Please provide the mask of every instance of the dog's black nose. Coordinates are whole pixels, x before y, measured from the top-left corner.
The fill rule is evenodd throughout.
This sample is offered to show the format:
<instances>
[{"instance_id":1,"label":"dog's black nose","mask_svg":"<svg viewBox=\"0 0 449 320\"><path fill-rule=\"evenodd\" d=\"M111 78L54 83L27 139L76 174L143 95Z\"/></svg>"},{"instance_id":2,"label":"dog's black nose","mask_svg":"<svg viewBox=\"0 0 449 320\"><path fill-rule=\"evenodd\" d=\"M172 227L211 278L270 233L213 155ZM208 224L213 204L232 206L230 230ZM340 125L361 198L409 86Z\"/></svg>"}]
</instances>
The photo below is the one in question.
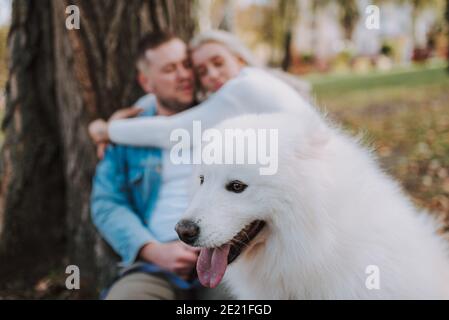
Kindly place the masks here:
<instances>
[{"instance_id":1,"label":"dog's black nose","mask_svg":"<svg viewBox=\"0 0 449 320\"><path fill-rule=\"evenodd\" d=\"M200 229L198 225L194 222L190 220L182 220L177 223L175 229L180 239L187 244L191 245L192 244L196 241L199 235L200 231Z\"/></svg>"}]
</instances>

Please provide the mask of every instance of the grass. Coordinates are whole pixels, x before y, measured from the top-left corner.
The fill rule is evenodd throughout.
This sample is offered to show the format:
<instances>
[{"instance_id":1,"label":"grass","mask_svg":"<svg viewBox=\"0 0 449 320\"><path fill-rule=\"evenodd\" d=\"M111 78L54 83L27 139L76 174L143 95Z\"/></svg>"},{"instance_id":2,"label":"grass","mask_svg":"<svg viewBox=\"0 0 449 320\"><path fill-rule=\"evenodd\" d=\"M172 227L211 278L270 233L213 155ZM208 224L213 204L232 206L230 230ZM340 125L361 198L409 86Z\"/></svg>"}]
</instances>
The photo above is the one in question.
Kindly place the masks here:
<instances>
[{"instance_id":1,"label":"grass","mask_svg":"<svg viewBox=\"0 0 449 320\"><path fill-rule=\"evenodd\" d=\"M342 124L344 128L353 134L363 134L365 143L374 148L385 170L397 178L415 203L432 211L449 221L449 76L443 64L431 67L418 67L386 73L374 73L366 75L338 75L324 76L313 75L308 78L313 86L317 104L327 112L331 118Z\"/></svg>"},{"instance_id":2,"label":"grass","mask_svg":"<svg viewBox=\"0 0 449 320\"><path fill-rule=\"evenodd\" d=\"M348 92L353 93L359 91L363 91L377 89L410 88L432 85L449 85L449 78L445 70L445 66L439 63L431 67L426 67L425 65L406 68L400 68L394 71L386 72L376 72L368 74L362 74L358 75L350 74L338 74L329 76L317 75L312 75L307 78L312 82L316 94L327 96L338 95L342 92Z\"/></svg>"}]
</instances>

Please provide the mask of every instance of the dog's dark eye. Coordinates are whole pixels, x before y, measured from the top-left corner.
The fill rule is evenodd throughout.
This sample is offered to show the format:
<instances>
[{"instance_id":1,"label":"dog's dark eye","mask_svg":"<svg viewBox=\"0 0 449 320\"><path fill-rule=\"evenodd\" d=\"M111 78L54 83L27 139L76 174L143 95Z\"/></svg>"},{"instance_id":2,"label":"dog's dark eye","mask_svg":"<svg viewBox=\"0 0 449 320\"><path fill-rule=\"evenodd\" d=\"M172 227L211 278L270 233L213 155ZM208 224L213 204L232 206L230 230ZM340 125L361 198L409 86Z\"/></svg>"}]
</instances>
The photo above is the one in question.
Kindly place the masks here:
<instances>
[{"instance_id":1,"label":"dog's dark eye","mask_svg":"<svg viewBox=\"0 0 449 320\"><path fill-rule=\"evenodd\" d=\"M244 191L248 186L242 182L240 181L232 181L226 185L226 189L231 192L238 193L240 193Z\"/></svg>"},{"instance_id":2,"label":"dog's dark eye","mask_svg":"<svg viewBox=\"0 0 449 320\"><path fill-rule=\"evenodd\" d=\"M204 176L202 175L199 176L200 181L200 185L202 185L204 182Z\"/></svg>"}]
</instances>

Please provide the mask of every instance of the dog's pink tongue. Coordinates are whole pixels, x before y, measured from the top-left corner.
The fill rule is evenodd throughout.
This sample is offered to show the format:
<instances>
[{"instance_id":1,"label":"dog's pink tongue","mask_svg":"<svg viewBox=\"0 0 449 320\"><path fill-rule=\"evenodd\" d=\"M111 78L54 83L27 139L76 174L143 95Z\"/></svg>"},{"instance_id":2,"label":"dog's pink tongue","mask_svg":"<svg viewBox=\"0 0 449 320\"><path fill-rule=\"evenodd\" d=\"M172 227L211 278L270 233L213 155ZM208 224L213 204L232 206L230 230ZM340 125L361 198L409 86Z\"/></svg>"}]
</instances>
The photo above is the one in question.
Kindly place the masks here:
<instances>
[{"instance_id":1,"label":"dog's pink tongue","mask_svg":"<svg viewBox=\"0 0 449 320\"><path fill-rule=\"evenodd\" d=\"M197 262L197 271L199 279L202 285L206 287L215 288L219 284L223 277L225 273L228 261L228 256L230 248L229 243L219 248L215 248L211 249L207 248L202 248Z\"/></svg>"}]
</instances>

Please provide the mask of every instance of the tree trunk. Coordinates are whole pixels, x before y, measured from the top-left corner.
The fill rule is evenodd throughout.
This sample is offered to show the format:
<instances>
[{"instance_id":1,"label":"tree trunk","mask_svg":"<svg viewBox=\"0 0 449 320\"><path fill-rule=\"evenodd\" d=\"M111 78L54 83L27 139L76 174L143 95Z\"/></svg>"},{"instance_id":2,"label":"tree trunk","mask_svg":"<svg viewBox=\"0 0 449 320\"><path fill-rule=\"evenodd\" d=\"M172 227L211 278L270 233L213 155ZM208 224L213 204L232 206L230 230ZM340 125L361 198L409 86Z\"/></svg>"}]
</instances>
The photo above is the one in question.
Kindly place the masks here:
<instances>
[{"instance_id":1,"label":"tree trunk","mask_svg":"<svg viewBox=\"0 0 449 320\"><path fill-rule=\"evenodd\" d=\"M288 71L292 60L292 42L295 28L297 23L299 10L299 5L298 0L278 0L275 17L272 21L274 25L274 29L276 30L274 47L277 49L272 58L274 65L280 66L284 71Z\"/></svg>"},{"instance_id":2,"label":"tree trunk","mask_svg":"<svg viewBox=\"0 0 449 320\"><path fill-rule=\"evenodd\" d=\"M351 42L354 29L358 21L359 17L359 13L358 2L354 0L338 0L338 4L340 8L340 23L343 28L344 32L344 36L346 41Z\"/></svg>"},{"instance_id":3,"label":"tree trunk","mask_svg":"<svg viewBox=\"0 0 449 320\"><path fill-rule=\"evenodd\" d=\"M194 25L191 13L191 1L163 0L97 1L79 0L15 0L13 4L13 16L9 39L10 73L7 88L6 114L3 124L5 141L1 154L0 225L0 289L14 284L19 288L27 288L48 273L64 275L66 265L76 265L80 268L81 280L80 296L92 297L109 281L115 272L116 258L100 238L91 222L89 208L91 181L96 163L94 147L87 136L87 123L98 117L107 117L118 108L128 106L142 93L135 80L134 60L139 39L146 32L159 29L171 29L185 39L192 34ZM66 29L66 8L75 4L80 10L80 30Z\"/></svg>"},{"instance_id":4,"label":"tree trunk","mask_svg":"<svg viewBox=\"0 0 449 320\"><path fill-rule=\"evenodd\" d=\"M284 57L282 63L282 70L287 71L288 71L291 65L292 55L292 47L291 49L292 43L292 33L293 33L291 29L290 29L286 31L284 38Z\"/></svg>"}]
</instances>

